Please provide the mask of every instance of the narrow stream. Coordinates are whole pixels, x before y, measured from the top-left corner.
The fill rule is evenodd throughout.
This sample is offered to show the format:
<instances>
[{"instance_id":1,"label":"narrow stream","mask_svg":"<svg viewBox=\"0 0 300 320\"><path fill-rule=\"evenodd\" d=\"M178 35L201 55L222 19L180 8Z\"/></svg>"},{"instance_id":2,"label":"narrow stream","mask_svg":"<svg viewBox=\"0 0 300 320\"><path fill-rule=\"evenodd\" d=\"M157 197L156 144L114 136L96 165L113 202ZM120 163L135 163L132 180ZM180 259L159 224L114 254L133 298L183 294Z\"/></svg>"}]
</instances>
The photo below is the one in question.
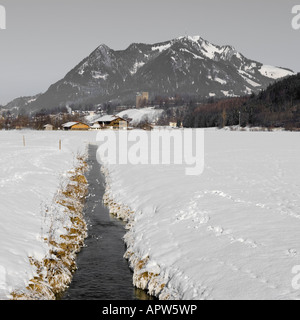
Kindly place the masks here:
<instances>
[{"instance_id":1,"label":"narrow stream","mask_svg":"<svg viewBox=\"0 0 300 320\"><path fill-rule=\"evenodd\" d=\"M125 233L124 223L110 215L108 209L103 205L102 200L105 189L104 177L100 170L100 166L96 159L97 146L90 145L88 163L90 169L86 176L89 183L89 192L84 211L86 220L88 227L88 237L85 242L85 246L77 257L77 265L78 269L75 273L71 285L62 297L62 300L153 300L144 291L134 288L132 282L132 272L129 268L127 261L123 258L126 248L122 239Z\"/></svg>"}]
</instances>

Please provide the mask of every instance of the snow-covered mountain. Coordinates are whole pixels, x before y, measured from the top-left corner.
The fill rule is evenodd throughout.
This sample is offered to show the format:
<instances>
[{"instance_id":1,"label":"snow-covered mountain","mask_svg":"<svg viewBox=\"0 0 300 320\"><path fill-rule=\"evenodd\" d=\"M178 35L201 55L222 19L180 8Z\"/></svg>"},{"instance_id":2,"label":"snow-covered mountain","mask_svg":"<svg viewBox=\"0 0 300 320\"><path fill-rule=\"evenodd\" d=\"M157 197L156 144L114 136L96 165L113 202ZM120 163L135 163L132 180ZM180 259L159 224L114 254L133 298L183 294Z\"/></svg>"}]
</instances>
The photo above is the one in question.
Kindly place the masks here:
<instances>
[{"instance_id":1,"label":"snow-covered mountain","mask_svg":"<svg viewBox=\"0 0 300 320\"><path fill-rule=\"evenodd\" d=\"M135 99L136 91L148 91L151 97L158 95L171 96L177 94L186 94L204 97L217 97L238 96L257 92L266 87L275 80L294 74L291 70L265 65L247 58L230 46L221 46L215 45L197 36L191 36L178 38L158 44L131 44L126 50L116 51L105 45L101 45L71 71L61 80L54 84L43 94L29 104L30 110L36 110L42 108L50 108L68 104L76 104L99 103L115 99L122 102Z\"/></svg>"},{"instance_id":2,"label":"snow-covered mountain","mask_svg":"<svg viewBox=\"0 0 300 320\"><path fill-rule=\"evenodd\" d=\"M37 100L37 98L41 95L35 95L37 96L33 96L23 97L17 98L8 103L5 107L5 109L7 109L11 111L15 111L17 113L23 108L29 107L33 102Z\"/></svg>"}]
</instances>

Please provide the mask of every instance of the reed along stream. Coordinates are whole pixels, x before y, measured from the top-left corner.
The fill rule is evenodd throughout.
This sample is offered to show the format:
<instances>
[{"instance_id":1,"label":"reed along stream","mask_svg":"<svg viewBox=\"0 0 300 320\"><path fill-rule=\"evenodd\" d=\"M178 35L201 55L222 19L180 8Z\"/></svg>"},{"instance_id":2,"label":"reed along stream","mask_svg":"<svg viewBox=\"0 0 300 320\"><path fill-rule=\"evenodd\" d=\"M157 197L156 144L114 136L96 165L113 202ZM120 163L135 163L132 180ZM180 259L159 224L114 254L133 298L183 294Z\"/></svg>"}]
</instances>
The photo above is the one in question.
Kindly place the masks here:
<instances>
[{"instance_id":1,"label":"reed along stream","mask_svg":"<svg viewBox=\"0 0 300 320\"><path fill-rule=\"evenodd\" d=\"M143 291L135 288L132 283L133 274L128 265L128 261L123 258L126 249L123 241L123 237L125 233L125 224L121 221L110 215L108 208L103 205L102 200L105 190L105 179L100 170L100 166L96 158L97 146L90 145L88 162L89 166L89 171L86 176L89 184L89 192L86 202L84 211L85 217L88 227L88 237L85 241L85 246L77 256L77 265L78 269L73 276L73 280L68 289L61 298L63 300L153 300Z\"/></svg>"}]
</instances>

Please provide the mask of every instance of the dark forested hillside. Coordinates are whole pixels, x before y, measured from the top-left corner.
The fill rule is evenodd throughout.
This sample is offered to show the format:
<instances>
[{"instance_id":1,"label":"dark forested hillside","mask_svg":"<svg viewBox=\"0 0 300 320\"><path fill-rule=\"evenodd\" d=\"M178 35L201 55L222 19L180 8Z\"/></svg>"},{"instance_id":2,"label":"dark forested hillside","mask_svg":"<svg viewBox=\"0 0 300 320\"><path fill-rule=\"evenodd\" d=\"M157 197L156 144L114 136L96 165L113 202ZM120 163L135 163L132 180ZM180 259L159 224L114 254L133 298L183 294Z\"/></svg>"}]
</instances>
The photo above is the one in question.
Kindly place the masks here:
<instances>
[{"instance_id":1,"label":"dark forested hillside","mask_svg":"<svg viewBox=\"0 0 300 320\"><path fill-rule=\"evenodd\" d=\"M262 91L258 94L244 97L225 99L199 105L192 105L185 115L183 121L185 127L219 127L237 125L240 123L243 126L284 127L287 129L300 129L300 73L286 78L271 85L265 90Z\"/></svg>"}]
</instances>

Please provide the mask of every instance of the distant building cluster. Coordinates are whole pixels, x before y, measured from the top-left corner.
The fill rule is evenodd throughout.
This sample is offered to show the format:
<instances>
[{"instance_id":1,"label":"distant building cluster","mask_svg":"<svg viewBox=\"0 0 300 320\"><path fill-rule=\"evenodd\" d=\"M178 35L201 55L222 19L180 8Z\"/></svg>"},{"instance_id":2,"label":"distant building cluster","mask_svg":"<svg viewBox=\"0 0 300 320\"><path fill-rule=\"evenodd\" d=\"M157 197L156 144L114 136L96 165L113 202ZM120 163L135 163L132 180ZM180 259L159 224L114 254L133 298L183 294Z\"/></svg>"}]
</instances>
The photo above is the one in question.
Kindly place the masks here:
<instances>
[{"instance_id":1,"label":"distant building cluster","mask_svg":"<svg viewBox=\"0 0 300 320\"><path fill-rule=\"evenodd\" d=\"M58 130L68 131L97 130L107 129L120 130L129 130L136 128L146 130L151 130L157 126L166 126L172 128L182 127L182 122L178 122L178 117L182 118L179 111L178 107L175 108L178 98L169 97L167 98L156 97L154 101L149 101L149 92L141 92L136 95L136 107L133 102L131 106L125 105L115 105L110 101L104 104L84 106L84 110L81 109L82 106L71 106L61 107L48 111L43 109L35 114L31 115L17 115L14 110L5 109L0 105L0 130L19 129L29 128L37 130L43 130L47 131ZM147 112L143 113L143 108L150 109L157 109L162 108L166 111L156 119L151 119L147 117ZM126 114L127 109L138 109L132 114L138 118L138 122L134 121Z\"/></svg>"},{"instance_id":2,"label":"distant building cluster","mask_svg":"<svg viewBox=\"0 0 300 320\"><path fill-rule=\"evenodd\" d=\"M62 125L62 129L65 131L72 131L93 130L109 129L122 130L127 130L129 123L129 121L122 118L118 116L110 115L106 115L94 120L93 119L93 124L91 126L85 123L81 122L69 122ZM47 125L43 128L46 130L52 130Z\"/></svg>"}]
</instances>

